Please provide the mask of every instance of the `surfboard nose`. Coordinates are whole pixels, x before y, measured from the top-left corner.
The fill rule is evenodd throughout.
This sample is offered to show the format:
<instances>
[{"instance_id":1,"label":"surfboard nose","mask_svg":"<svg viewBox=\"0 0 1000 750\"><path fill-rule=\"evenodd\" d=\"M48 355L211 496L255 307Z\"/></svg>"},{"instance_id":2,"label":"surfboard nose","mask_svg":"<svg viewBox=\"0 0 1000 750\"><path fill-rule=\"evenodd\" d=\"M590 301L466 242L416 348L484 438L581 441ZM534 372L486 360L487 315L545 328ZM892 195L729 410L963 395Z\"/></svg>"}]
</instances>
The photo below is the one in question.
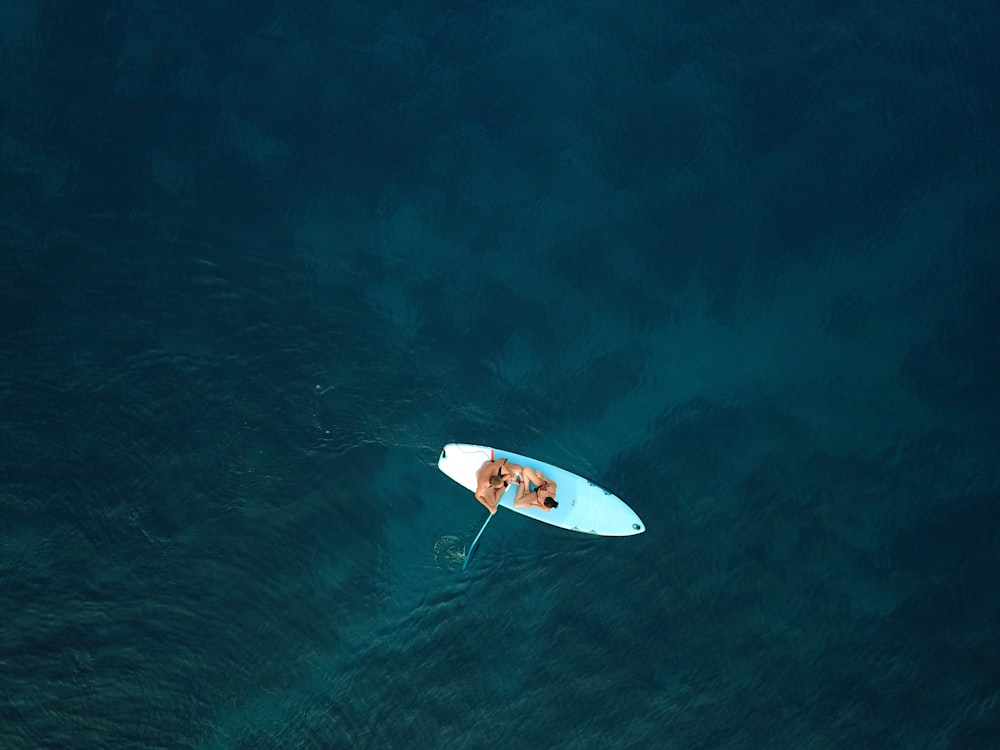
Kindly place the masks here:
<instances>
[{"instance_id":1,"label":"surfboard nose","mask_svg":"<svg viewBox=\"0 0 1000 750\"><path fill-rule=\"evenodd\" d=\"M645 525L634 510L615 494L588 481L589 489L588 498L589 502L588 527L579 530L604 536L616 536L620 537L637 535L645 532Z\"/></svg>"},{"instance_id":2,"label":"surfboard nose","mask_svg":"<svg viewBox=\"0 0 1000 750\"><path fill-rule=\"evenodd\" d=\"M644 533L645 529L644 525L636 514L633 521L630 525L631 533L626 535L634 535Z\"/></svg>"},{"instance_id":3,"label":"surfboard nose","mask_svg":"<svg viewBox=\"0 0 1000 750\"><path fill-rule=\"evenodd\" d=\"M624 536L629 536L641 534L645 532L645 526L639 517L628 505L621 501L621 507L615 509L619 511L614 520L614 526L617 530L617 533L607 535Z\"/></svg>"}]
</instances>

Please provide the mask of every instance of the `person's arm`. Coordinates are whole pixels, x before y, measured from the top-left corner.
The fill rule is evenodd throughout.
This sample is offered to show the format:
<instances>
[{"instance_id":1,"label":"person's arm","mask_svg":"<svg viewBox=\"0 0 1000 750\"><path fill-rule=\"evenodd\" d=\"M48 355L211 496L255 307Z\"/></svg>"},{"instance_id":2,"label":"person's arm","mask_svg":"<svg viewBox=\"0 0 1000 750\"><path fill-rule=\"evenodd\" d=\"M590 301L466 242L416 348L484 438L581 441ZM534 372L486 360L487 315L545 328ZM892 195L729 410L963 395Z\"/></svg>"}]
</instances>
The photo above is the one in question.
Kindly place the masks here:
<instances>
[{"instance_id":1,"label":"person's arm","mask_svg":"<svg viewBox=\"0 0 1000 750\"><path fill-rule=\"evenodd\" d=\"M496 507L495 497L493 504L490 503L489 498L494 497L495 494L487 479L480 478L474 494L477 500L487 508L492 514L496 512Z\"/></svg>"},{"instance_id":2,"label":"person's arm","mask_svg":"<svg viewBox=\"0 0 1000 750\"><path fill-rule=\"evenodd\" d=\"M476 499L494 515L497 511L497 500L492 488L488 486L484 493L476 493ZM488 498L493 495L493 500L492 505Z\"/></svg>"},{"instance_id":3,"label":"person's arm","mask_svg":"<svg viewBox=\"0 0 1000 750\"><path fill-rule=\"evenodd\" d=\"M536 470L529 466L523 466L521 469L521 474L525 484L529 481L535 484L536 486L542 483L543 479L541 474Z\"/></svg>"},{"instance_id":4,"label":"person's arm","mask_svg":"<svg viewBox=\"0 0 1000 750\"><path fill-rule=\"evenodd\" d=\"M557 490L557 483L546 477L542 477L542 482L547 483L552 496L555 497Z\"/></svg>"},{"instance_id":5,"label":"person's arm","mask_svg":"<svg viewBox=\"0 0 1000 750\"><path fill-rule=\"evenodd\" d=\"M555 501L557 488L556 483L539 473L538 476L538 483L535 490L535 498L537 506L545 512L549 512L553 509L545 504L545 498L551 497Z\"/></svg>"},{"instance_id":6,"label":"person's arm","mask_svg":"<svg viewBox=\"0 0 1000 750\"><path fill-rule=\"evenodd\" d=\"M534 496L535 492L529 492L527 489L528 481L524 481L518 485L518 490L513 503L515 508L523 508L532 507L534 504L530 498Z\"/></svg>"},{"instance_id":7,"label":"person's arm","mask_svg":"<svg viewBox=\"0 0 1000 750\"><path fill-rule=\"evenodd\" d=\"M519 491L514 501L515 508L534 508L548 513L551 509L545 506L543 502L539 497L537 489L529 492L526 490L527 482L520 486Z\"/></svg>"}]
</instances>

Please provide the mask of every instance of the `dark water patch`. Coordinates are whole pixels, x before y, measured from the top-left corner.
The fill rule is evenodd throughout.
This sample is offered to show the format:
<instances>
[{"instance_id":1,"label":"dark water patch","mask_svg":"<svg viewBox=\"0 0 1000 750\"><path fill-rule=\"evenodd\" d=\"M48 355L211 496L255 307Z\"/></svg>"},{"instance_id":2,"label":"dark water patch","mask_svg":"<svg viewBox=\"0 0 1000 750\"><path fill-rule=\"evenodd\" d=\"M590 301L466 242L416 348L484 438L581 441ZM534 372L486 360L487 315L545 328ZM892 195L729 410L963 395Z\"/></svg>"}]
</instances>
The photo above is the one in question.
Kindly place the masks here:
<instances>
[{"instance_id":1,"label":"dark water patch","mask_svg":"<svg viewBox=\"0 0 1000 750\"><path fill-rule=\"evenodd\" d=\"M545 400L550 420L557 418L560 413L574 420L598 419L609 405L635 389L641 381L647 353L633 346L623 346L611 351L592 357L584 369L564 376L551 385ZM565 387L566 382L572 383L572 389Z\"/></svg>"},{"instance_id":2,"label":"dark water patch","mask_svg":"<svg viewBox=\"0 0 1000 750\"><path fill-rule=\"evenodd\" d=\"M686 482L696 482L684 491L695 495L702 489L731 487L753 463L744 461L749 449L762 464L759 476L775 482L782 472L781 462L799 460L797 456L783 454L799 441L806 427L778 404L767 401L740 403L719 403L707 398L698 398L669 407L655 419L651 433L639 454L620 453L610 473L619 479L621 491L629 497L647 495L655 488L667 488L672 497L678 490L680 477Z\"/></svg>"},{"instance_id":3,"label":"dark water patch","mask_svg":"<svg viewBox=\"0 0 1000 750\"><path fill-rule=\"evenodd\" d=\"M787 70L780 55L770 62L752 65L741 76L741 126L738 131L741 147L763 168L759 178L772 186L760 237L761 257L777 260L821 250L821 245L809 250L819 238L833 238L847 247L890 234L900 214L914 198L941 184L942 176L957 167L970 154L970 120L965 102L968 95L960 68L952 62L934 67L924 75L913 75L922 46L948 58L954 54L954 42L943 38L926 18L915 25L895 24L891 32L900 34L899 47L876 42L865 29L846 34L843 29L856 24L856 20L832 29L810 49L801 51L809 61ZM768 154L795 154L791 160L763 156ZM796 187L807 184L810 188L803 192Z\"/></svg>"},{"instance_id":4,"label":"dark water patch","mask_svg":"<svg viewBox=\"0 0 1000 750\"><path fill-rule=\"evenodd\" d=\"M918 516L894 541L896 559L906 570L924 577L941 577L968 580L970 589L986 590L976 580L979 574L1000 573L1000 527L994 522L998 519L997 495L989 494L980 496L950 498L930 512ZM967 588L963 586L956 593Z\"/></svg>"},{"instance_id":5,"label":"dark water patch","mask_svg":"<svg viewBox=\"0 0 1000 750\"><path fill-rule=\"evenodd\" d=\"M997 380L1000 367L1000 305L996 280L1000 269L993 260L974 262L964 288L962 309L958 315L938 323L933 336L915 345L903 365L901 375L904 383L922 398L933 404L974 411L995 406L999 390Z\"/></svg>"},{"instance_id":6,"label":"dark water patch","mask_svg":"<svg viewBox=\"0 0 1000 750\"><path fill-rule=\"evenodd\" d=\"M971 245L969 255L983 259L979 262L988 262L991 256L992 242L995 237L1000 236L1000 195L995 194L982 197L978 200L969 202L964 213L964 227L967 238ZM991 175L1000 172L1000 166L995 166L990 171Z\"/></svg>"},{"instance_id":7,"label":"dark water patch","mask_svg":"<svg viewBox=\"0 0 1000 750\"><path fill-rule=\"evenodd\" d=\"M787 68L783 62L776 61L769 64L759 66L741 76L738 86L741 116L740 145L748 154L757 155L781 149L796 139L807 124L804 114L815 94L812 83L816 73L816 63L801 65L793 69Z\"/></svg>"},{"instance_id":8,"label":"dark water patch","mask_svg":"<svg viewBox=\"0 0 1000 750\"><path fill-rule=\"evenodd\" d=\"M648 560L656 576L643 576L634 595L647 605L630 620L646 646L661 644L678 658L698 659L705 671L708 653L725 643L726 657L734 667L747 659L772 666L752 692L756 715L769 709L779 715L821 712L834 718L840 734L848 717L859 737L893 737L895 717L905 716L910 696L926 688L916 675L923 669L916 654L901 655L896 641L885 633L879 613L890 614L908 584L893 586L869 601L859 592L879 586L890 569L875 563L880 557L893 561L893 575L917 582L916 571L900 557L899 549L881 553L870 545L889 544L904 525L884 501L873 505L856 497L866 490L871 498L888 495L883 458L806 456L794 450L783 465L747 466L741 489L742 500L703 531L696 527L673 539ZM828 502L854 516L863 536L844 536L826 524L831 520ZM646 460L633 471L623 470L627 482L650 472L662 483L667 463ZM674 457L698 450L702 442L690 435L665 452ZM825 501L813 493L839 487L842 495ZM955 623L969 624L968 611L952 609ZM954 549L984 546L964 540ZM777 534L791 534L790 541L778 541ZM924 722L923 731L934 731L933 722ZM662 436L682 434L676 426ZM646 522L655 530L655 512ZM896 482L901 472L893 471L889 481ZM981 590L993 590L990 581ZM664 588L651 588L652 580ZM685 411L689 421L696 413Z\"/></svg>"},{"instance_id":9,"label":"dark water patch","mask_svg":"<svg viewBox=\"0 0 1000 750\"><path fill-rule=\"evenodd\" d=\"M631 181L639 176L673 170L690 162L693 156L700 151L699 132L701 125L700 113L687 111L683 104L686 99L679 96L681 107L673 106L669 100L658 98L632 103L628 109L620 113L619 120L614 134L615 142L608 144L620 163L631 165Z\"/></svg>"},{"instance_id":10,"label":"dark water patch","mask_svg":"<svg viewBox=\"0 0 1000 750\"><path fill-rule=\"evenodd\" d=\"M295 271L266 276L276 265L241 261L186 261L145 253L102 272L100 249L75 259L69 246L58 250L50 277L27 268L27 277L52 304L36 308L38 336L7 343L15 355L3 383L4 429L5 537L19 540L16 557L4 569L3 605L9 649L32 654L10 675L12 690L28 697L40 678L62 697L58 717L44 695L27 701L18 712L14 736L22 739L44 725L72 727L78 743L111 735L124 745L155 745L159 736L196 737L221 702L287 681L309 669L309 648L330 649L353 616L370 617L383 601L378 581L382 516L370 510L371 489L355 492L356 482L330 484L331 477L377 476L384 457L377 451L358 451L357 415L350 413L338 449L329 451L317 431L313 375L339 345L372 355L362 335L331 340L306 293L288 296ZM137 701L156 690L158 709L134 710ZM84 672L60 672L57 665L84 665Z\"/></svg>"},{"instance_id":11,"label":"dark water patch","mask_svg":"<svg viewBox=\"0 0 1000 750\"><path fill-rule=\"evenodd\" d=\"M47 585L41 610L7 600L5 610L19 613L7 626L15 633L34 633L33 643L5 641L33 655L12 677L15 687L47 673L48 665L86 663L87 673L68 688L64 703L70 716L77 710L96 716L117 714L116 702L149 690L153 681L175 720L182 720L182 704L191 703L186 735L208 716L206 703L256 692L261 684L282 684L309 667L309 647L327 649L339 628L349 624L343 617L366 616L380 599L372 577L381 545L371 511L351 513L361 505L341 493L317 495L306 507L285 505L279 513L259 514L250 522L203 523L198 531L124 567L112 563L98 589L92 571L81 571L81 587L52 586L57 581L68 583L62 574ZM120 735L154 738L166 726L141 711L133 711L131 723L120 718ZM96 695L78 692L95 679L123 680L121 687ZM324 543L323 536L357 540L354 545ZM325 571L321 579L302 578L304 571L318 568ZM325 549L327 560L317 559L315 551ZM292 634L295 647L277 633ZM354 526L355 534L347 533L345 526ZM219 669L228 673L220 683Z\"/></svg>"},{"instance_id":12,"label":"dark water patch","mask_svg":"<svg viewBox=\"0 0 1000 750\"><path fill-rule=\"evenodd\" d=\"M871 319L871 313L863 299L845 294L841 294L836 296L828 303L823 317L822 326L826 334L835 341L844 342L858 340L866 331Z\"/></svg>"}]
</instances>

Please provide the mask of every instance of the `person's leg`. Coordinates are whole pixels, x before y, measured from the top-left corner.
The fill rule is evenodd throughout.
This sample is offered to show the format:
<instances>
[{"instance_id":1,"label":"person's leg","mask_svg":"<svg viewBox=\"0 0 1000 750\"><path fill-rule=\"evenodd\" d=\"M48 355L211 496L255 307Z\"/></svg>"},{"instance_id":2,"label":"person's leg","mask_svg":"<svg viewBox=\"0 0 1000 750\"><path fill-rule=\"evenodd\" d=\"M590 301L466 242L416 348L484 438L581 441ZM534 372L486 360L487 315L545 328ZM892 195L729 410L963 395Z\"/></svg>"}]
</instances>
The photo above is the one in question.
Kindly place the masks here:
<instances>
[{"instance_id":1,"label":"person's leg","mask_svg":"<svg viewBox=\"0 0 1000 750\"><path fill-rule=\"evenodd\" d=\"M528 486L529 482L526 480L518 485L518 490L514 500L515 507L521 508L525 508L533 506L537 498L537 494L529 490Z\"/></svg>"},{"instance_id":2,"label":"person's leg","mask_svg":"<svg viewBox=\"0 0 1000 750\"><path fill-rule=\"evenodd\" d=\"M533 468L525 465L522 470L522 476L524 478L529 490L533 489L532 485L536 486L540 484L542 480L542 476L538 471Z\"/></svg>"}]
</instances>

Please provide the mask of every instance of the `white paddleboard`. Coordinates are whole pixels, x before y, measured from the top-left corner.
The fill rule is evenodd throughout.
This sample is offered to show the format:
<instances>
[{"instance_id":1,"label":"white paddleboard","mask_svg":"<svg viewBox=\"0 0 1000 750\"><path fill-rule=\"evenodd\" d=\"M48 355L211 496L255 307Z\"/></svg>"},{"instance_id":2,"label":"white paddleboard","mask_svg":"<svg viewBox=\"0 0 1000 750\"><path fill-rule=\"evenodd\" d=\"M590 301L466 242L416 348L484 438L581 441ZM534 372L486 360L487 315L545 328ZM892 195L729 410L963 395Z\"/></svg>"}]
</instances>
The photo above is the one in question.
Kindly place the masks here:
<instances>
[{"instance_id":1,"label":"white paddleboard","mask_svg":"<svg viewBox=\"0 0 1000 750\"><path fill-rule=\"evenodd\" d=\"M437 465L442 472L471 492L477 490L476 474L485 461L506 458L511 462L535 468L556 483L558 508L546 512L538 508L516 508L513 504L515 492L506 492L499 505L539 521L570 530L603 536L628 536L644 533L645 527L635 512L617 496L582 477L545 462L511 452L484 446L452 443L443 447Z\"/></svg>"}]
</instances>

